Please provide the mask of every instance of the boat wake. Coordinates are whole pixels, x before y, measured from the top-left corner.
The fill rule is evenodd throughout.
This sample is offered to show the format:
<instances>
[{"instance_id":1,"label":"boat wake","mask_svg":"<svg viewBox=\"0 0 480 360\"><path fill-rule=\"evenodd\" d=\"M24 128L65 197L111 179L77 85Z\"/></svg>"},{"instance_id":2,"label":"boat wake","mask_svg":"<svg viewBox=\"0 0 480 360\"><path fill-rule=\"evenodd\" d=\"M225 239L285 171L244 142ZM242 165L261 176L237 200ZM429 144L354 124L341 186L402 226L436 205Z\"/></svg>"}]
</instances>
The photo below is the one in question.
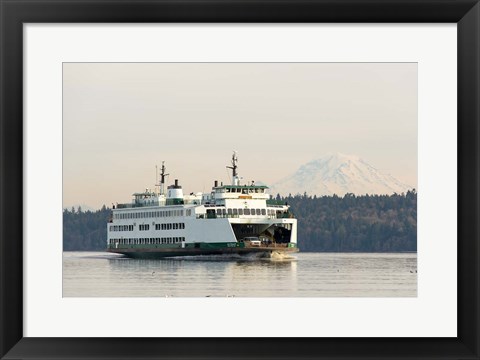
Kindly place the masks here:
<instances>
[{"instance_id":1,"label":"boat wake","mask_svg":"<svg viewBox=\"0 0 480 360\"><path fill-rule=\"evenodd\" d=\"M275 251L271 253L270 258L271 260L276 261L295 260L296 260L296 257L293 256L288 254Z\"/></svg>"}]
</instances>

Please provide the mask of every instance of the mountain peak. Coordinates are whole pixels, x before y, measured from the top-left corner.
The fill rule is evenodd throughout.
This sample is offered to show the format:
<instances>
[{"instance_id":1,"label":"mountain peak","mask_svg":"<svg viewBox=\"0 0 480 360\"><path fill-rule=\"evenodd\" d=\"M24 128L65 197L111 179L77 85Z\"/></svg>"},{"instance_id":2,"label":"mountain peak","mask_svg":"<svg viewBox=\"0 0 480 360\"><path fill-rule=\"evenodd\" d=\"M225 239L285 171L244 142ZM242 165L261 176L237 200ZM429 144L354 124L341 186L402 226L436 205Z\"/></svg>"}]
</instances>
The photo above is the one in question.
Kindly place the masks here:
<instances>
[{"instance_id":1,"label":"mountain peak","mask_svg":"<svg viewBox=\"0 0 480 360\"><path fill-rule=\"evenodd\" d=\"M389 194L405 192L413 188L412 187L399 181L390 175L382 173L378 170L356 155L350 155L339 153L327 153L325 156L311 161L301 166L296 172L284 179L278 182L273 184L271 194L279 193L285 196L289 194L302 194L306 192L310 195L331 195L335 194L342 196L348 193L353 193L357 195L372 194Z\"/></svg>"}]
</instances>

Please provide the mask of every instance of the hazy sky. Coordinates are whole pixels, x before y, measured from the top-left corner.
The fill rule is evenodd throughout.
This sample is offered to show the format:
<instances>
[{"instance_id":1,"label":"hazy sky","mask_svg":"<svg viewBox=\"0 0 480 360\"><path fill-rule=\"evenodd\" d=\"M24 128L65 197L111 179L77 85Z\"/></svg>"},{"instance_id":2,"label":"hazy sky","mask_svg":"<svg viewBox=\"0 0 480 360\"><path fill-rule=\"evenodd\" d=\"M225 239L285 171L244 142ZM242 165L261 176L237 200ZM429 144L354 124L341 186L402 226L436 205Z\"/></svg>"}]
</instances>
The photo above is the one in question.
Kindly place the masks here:
<instances>
[{"instance_id":1,"label":"hazy sky","mask_svg":"<svg viewBox=\"0 0 480 360\"><path fill-rule=\"evenodd\" d=\"M238 151L239 173L244 179L272 183L295 172L300 165L329 153L337 152L358 155L382 172L388 173L408 184L417 187L417 64L409 63L128 63L122 64L66 63L63 67L63 207L82 204L96 208L118 202L130 202L132 193L154 187L155 181L155 166L165 161L171 184L177 177L185 193L210 190L214 180L230 182L227 170L233 149Z\"/></svg>"}]
</instances>

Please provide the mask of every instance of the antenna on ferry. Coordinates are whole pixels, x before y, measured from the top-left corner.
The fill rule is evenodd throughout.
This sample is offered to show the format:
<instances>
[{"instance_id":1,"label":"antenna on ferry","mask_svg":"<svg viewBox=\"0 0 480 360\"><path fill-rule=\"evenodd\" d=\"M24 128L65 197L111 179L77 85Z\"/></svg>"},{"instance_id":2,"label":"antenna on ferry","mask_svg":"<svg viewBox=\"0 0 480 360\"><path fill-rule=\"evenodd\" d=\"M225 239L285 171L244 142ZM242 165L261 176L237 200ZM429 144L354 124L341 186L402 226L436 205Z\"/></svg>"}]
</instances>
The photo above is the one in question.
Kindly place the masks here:
<instances>
[{"instance_id":1,"label":"antenna on ferry","mask_svg":"<svg viewBox=\"0 0 480 360\"><path fill-rule=\"evenodd\" d=\"M236 164L238 160L237 155L237 153L234 149L231 162L232 164L232 166L227 166L227 168L232 169L232 185L239 185L239 180L237 170L237 166Z\"/></svg>"},{"instance_id":2,"label":"antenna on ferry","mask_svg":"<svg viewBox=\"0 0 480 360\"><path fill-rule=\"evenodd\" d=\"M158 167L159 166L155 165L155 177L156 175L155 186L156 193L158 196L158 186L159 188L158 179Z\"/></svg>"},{"instance_id":3,"label":"antenna on ferry","mask_svg":"<svg viewBox=\"0 0 480 360\"><path fill-rule=\"evenodd\" d=\"M166 169L165 165L163 160L162 163L160 178L160 195L165 194L165 177L169 175L165 173Z\"/></svg>"}]
</instances>

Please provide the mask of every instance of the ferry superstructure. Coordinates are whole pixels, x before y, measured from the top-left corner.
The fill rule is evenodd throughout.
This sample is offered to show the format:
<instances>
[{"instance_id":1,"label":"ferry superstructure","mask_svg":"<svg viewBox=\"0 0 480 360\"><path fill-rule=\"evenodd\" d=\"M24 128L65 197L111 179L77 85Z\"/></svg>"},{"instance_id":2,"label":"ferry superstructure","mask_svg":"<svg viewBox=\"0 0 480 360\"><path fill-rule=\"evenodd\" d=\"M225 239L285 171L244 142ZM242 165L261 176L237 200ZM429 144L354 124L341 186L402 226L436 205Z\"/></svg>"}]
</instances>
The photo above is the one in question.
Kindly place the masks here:
<instances>
[{"instance_id":1,"label":"ferry superstructure","mask_svg":"<svg viewBox=\"0 0 480 360\"><path fill-rule=\"evenodd\" d=\"M237 169L237 156L235 152L231 160L232 180L231 185L224 185L215 181L211 192L185 195L177 179L165 190L165 166L162 162L159 191L146 191L134 194L132 203L114 206L112 217L107 225L107 251L122 254L134 258L156 258L180 256L224 254L253 254L267 257L275 253L297 252L297 222L287 204L272 200L266 185L241 184Z\"/></svg>"}]
</instances>

